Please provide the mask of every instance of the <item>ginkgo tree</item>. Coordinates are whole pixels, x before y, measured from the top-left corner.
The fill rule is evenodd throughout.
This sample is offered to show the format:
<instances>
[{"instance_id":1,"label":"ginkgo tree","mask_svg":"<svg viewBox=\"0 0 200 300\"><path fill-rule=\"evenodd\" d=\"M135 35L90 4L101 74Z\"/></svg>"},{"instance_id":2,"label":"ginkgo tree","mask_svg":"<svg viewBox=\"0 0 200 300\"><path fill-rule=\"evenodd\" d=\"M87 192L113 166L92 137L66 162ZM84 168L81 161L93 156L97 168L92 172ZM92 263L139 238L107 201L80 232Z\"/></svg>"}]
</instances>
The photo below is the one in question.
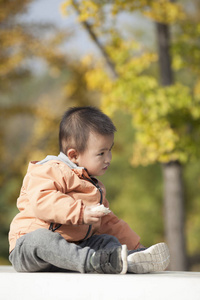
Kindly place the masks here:
<instances>
[{"instance_id":1,"label":"ginkgo tree","mask_svg":"<svg viewBox=\"0 0 200 300\"><path fill-rule=\"evenodd\" d=\"M0 43L1 47L0 56L0 155L1 159L0 170L0 236L1 242L0 253L0 257L8 257L8 241L7 236L12 215L21 182L28 160L34 157L37 159L42 158L50 148L56 153L58 148L57 141L57 128L59 121L60 115L70 101L78 102L78 98L77 90L71 85L70 94L64 95L61 82L64 78L77 76L79 80L79 88L83 86L80 72L76 72L77 67L71 59L62 51L63 43L67 41L70 36L68 32L60 30L50 23L32 23L26 18L22 18L22 15L26 13L33 0L4 0L0 2ZM44 82L43 76L38 71L38 65L40 71L41 61L45 66L49 82ZM85 101L86 96L81 95L82 102Z\"/></svg>"},{"instance_id":2,"label":"ginkgo tree","mask_svg":"<svg viewBox=\"0 0 200 300\"><path fill-rule=\"evenodd\" d=\"M109 115L118 110L124 110L132 115L132 123L136 132L134 143L132 161L132 165L146 165L158 162L162 163L165 188L165 210L169 210L166 216L166 234L172 255L171 270L186 270L186 262L184 232L184 188L182 180L182 167L188 160L199 158L200 128L200 116L199 77L198 70L193 73L195 78L193 85L180 81L174 81L167 72L171 72L171 76L173 76L169 52L170 44L166 46L169 57L168 61L159 53L151 53L134 41L125 40L113 25L117 20L117 16L121 11L134 12L138 10L157 24L158 31L163 26L167 34L170 27L176 25L177 32L181 32L172 47L172 65L176 73L181 72L184 65L194 69L200 53L196 45L187 46L187 41L192 40L192 36L198 36L199 21L195 21L197 26L195 32L190 35L191 29L187 13L181 3L166 0L152 1L121 1L117 0L109 2L99 1L76 1L70 0L63 3L62 9L65 14L73 10L77 13L77 17L101 52L103 58L96 61L88 57L83 60L81 64L87 64L88 70L85 74L89 89L100 91L102 99L102 107ZM156 76L149 71L152 65L155 65L159 60L161 73ZM191 59L191 63L183 61L187 55L190 47L195 55L195 59ZM104 44L99 42L105 34ZM170 43L169 37L165 43ZM159 43L162 47L162 39Z\"/></svg>"}]
</instances>

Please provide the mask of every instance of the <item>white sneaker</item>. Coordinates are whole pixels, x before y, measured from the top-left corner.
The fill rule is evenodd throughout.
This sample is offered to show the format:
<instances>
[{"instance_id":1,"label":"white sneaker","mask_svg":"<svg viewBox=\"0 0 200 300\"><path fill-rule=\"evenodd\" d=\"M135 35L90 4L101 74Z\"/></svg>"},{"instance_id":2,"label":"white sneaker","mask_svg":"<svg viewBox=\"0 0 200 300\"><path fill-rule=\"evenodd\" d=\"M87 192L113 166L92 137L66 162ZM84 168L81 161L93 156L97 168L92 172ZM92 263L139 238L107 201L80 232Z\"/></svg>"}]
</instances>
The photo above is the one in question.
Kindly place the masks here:
<instances>
[{"instance_id":1,"label":"white sneaker","mask_svg":"<svg viewBox=\"0 0 200 300\"><path fill-rule=\"evenodd\" d=\"M146 273L164 271L167 267L169 265L170 259L170 255L168 247L165 243L160 243L152 246L148 248L144 249L133 250L128 256L128 272L133 273Z\"/></svg>"}]
</instances>

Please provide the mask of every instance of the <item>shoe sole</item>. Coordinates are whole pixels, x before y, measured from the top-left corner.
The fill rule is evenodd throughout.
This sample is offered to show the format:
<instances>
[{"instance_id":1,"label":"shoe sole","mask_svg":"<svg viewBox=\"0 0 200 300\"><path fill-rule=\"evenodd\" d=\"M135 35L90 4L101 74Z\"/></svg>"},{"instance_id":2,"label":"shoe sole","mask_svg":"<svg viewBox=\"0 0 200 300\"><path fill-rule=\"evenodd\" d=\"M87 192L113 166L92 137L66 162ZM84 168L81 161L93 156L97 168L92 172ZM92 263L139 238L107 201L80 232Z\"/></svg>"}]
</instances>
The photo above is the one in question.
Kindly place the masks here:
<instances>
[{"instance_id":1,"label":"shoe sole","mask_svg":"<svg viewBox=\"0 0 200 300\"><path fill-rule=\"evenodd\" d=\"M156 272L165 270L169 264L170 260L170 255L169 250L166 244L164 243L159 243L139 252L135 252L128 256L128 272L140 274L145 273Z\"/></svg>"},{"instance_id":2,"label":"shoe sole","mask_svg":"<svg viewBox=\"0 0 200 300\"><path fill-rule=\"evenodd\" d=\"M122 274L122 275L127 273L128 265L127 256L128 252L127 247L126 245L122 245L121 252L121 257L123 265L122 267L122 271L119 273Z\"/></svg>"}]
</instances>

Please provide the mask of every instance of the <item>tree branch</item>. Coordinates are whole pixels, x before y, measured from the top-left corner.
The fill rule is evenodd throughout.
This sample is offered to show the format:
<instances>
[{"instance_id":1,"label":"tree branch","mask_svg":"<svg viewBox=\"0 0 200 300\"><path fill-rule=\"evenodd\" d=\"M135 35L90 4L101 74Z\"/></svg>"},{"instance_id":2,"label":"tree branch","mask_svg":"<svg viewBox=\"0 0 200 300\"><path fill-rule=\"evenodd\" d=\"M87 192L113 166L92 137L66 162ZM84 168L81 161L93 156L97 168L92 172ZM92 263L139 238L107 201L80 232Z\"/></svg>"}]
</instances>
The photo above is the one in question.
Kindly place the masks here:
<instances>
[{"instance_id":1,"label":"tree branch","mask_svg":"<svg viewBox=\"0 0 200 300\"><path fill-rule=\"evenodd\" d=\"M104 59L109 73L110 73L111 78L115 80L116 79L120 76L119 75L116 70L115 64L114 63L110 58L108 54L105 49L100 42L91 25L86 21L82 21L81 23L89 35L92 40L96 45ZM80 13L78 5L75 0L74 2L73 0L73 5L77 13L80 15Z\"/></svg>"}]
</instances>

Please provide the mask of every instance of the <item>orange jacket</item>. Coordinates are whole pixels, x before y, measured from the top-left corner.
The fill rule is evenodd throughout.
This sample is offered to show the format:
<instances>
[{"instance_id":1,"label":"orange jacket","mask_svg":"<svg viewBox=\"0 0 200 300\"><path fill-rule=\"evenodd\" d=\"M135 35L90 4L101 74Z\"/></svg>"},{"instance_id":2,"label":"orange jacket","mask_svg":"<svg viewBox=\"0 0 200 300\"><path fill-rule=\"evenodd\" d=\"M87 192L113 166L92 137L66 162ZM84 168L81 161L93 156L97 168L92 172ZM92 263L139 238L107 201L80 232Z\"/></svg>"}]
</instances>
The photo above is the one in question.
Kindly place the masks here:
<instances>
[{"instance_id":1,"label":"orange jacket","mask_svg":"<svg viewBox=\"0 0 200 300\"><path fill-rule=\"evenodd\" d=\"M129 249L135 249L139 242L140 238L124 221L117 218L112 212L106 216L102 217L100 221L91 226L83 224L83 215L84 207L88 205L94 205L100 203L101 197L103 205L109 208L109 204L105 197L106 192L102 183L96 179L91 180L86 170L82 168L71 168L64 162L56 159L47 161L43 164L37 164L37 162L30 162L27 173L24 179L17 205L19 212L12 221L9 234L10 252L15 246L16 240L23 235L39 228L45 228L49 229L50 224L53 223L54 229L58 224L62 225L55 231L62 235L67 241L74 242L78 242L89 237L93 234L109 234L117 237L121 244L126 244Z\"/></svg>"}]
</instances>

